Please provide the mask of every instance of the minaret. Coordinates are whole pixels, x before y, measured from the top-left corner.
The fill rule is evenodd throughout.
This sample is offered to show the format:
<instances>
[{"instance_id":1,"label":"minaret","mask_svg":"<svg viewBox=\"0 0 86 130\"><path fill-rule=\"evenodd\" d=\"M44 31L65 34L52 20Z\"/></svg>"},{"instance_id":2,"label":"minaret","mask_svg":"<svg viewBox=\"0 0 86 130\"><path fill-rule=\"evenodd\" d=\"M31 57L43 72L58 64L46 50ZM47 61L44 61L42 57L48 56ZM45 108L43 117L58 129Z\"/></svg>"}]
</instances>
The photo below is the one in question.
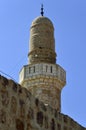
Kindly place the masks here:
<instances>
[{"instance_id":1,"label":"minaret","mask_svg":"<svg viewBox=\"0 0 86 130\"><path fill-rule=\"evenodd\" d=\"M29 64L23 67L20 72L19 79L19 83L24 87L28 89L32 94L46 105L49 105L60 112L61 110L61 91L64 86L65 86L66 82L66 73L65 71L60 65L56 64L56 57L55 48L54 29L53 25L51 21L51 20L46 17L42 16L44 15L43 9L43 5L42 4L41 12L41 16L37 17L32 23L30 30L30 35L29 48L29 52L28 56L29 60Z\"/></svg>"}]
</instances>

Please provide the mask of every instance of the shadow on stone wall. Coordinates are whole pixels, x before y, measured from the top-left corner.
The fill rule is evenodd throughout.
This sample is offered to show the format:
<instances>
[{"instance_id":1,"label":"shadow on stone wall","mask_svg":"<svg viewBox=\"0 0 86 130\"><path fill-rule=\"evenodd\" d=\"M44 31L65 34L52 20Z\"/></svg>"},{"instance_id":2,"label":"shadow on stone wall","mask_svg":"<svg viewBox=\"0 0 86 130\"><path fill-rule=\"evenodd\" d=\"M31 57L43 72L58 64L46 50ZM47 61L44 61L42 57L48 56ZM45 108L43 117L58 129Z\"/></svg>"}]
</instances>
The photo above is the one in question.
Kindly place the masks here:
<instances>
[{"instance_id":1,"label":"shadow on stone wall","mask_svg":"<svg viewBox=\"0 0 86 130\"><path fill-rule=\"evenodd\" d=\"M48 106L46 106L41 102L38 99L34 98L31 94L27 89L22 87L18 84L11 80L8 80L7 78L0 76L0 130L86 130L86 128L83 127L76 122L71 118L66 115L59 113L54 109Z\"/></svg>"}]
</instances>

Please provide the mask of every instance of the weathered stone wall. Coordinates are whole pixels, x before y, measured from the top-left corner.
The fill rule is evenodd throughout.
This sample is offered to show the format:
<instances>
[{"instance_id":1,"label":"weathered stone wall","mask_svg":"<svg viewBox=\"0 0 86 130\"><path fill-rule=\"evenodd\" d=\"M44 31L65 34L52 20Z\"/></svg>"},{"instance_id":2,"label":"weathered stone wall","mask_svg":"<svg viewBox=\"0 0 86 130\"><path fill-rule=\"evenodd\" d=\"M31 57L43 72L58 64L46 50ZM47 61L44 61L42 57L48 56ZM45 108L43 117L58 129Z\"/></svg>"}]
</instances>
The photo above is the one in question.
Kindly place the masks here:
<instances>
[{"instance_id":1,"label":"weathered stone wall","mask_svg":"<svg viewBox=\"0 0 86 130\"><path fill-rule=\"evenodd\" d=\"M67 116L57 112L56 110L48 106L43 106L45 105L38 100L39 99L34 98L26 88L23 88L18 84L11 80L9 80L4 77L0 76L0 130L86 130L86 128L83 127L76 122L74 120Z\"/></svg>"}]
</instances>

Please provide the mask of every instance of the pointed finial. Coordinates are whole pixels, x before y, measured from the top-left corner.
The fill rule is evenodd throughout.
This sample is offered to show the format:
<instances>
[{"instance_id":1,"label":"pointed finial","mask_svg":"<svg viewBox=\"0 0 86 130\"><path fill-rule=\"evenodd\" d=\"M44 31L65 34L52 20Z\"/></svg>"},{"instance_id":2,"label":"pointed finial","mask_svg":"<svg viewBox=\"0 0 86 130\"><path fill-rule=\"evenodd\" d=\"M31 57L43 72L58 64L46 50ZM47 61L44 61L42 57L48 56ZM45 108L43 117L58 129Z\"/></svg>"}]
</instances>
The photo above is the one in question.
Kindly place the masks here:
<instances>
[{"instance_id":1,"label":"pointed finial","mask_svg":"<svg viewBox=\"0 0 86 130\"><path fill-rule=\"evenodd\" d=\"M44 10L43 5L42 3L41 8L41 15L43 16L44 15L44 11L42 10Z\"/></svg>"}]
</instances>

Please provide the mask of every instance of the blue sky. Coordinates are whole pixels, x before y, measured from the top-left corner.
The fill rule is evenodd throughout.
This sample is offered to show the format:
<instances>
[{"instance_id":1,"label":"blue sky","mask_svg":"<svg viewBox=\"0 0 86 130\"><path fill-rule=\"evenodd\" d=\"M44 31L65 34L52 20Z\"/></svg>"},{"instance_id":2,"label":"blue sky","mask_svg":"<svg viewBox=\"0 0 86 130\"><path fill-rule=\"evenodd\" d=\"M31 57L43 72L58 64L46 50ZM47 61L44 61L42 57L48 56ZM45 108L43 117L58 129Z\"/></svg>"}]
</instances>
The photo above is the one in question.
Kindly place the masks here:
<instances>
[{"instance_id":1,"label":"blue sky","mask_svg":"<svg viewBox=\"0 0 86 130\"><path fill-rule=\"evenodd\" d=\"M23 65L26 65L28 62L28 56L27 58L29 47L29 34L31 22L32 22L34 18L40 16L40 6L42 2L44 4L45 16L49 18L50 18L54 25L55 31L55 39L57 58L57 63L61 65L66 71L67 77L67 83L63 90L62 91L62 113L66 114L70 116L75 120L84 126L86 126L86 73L86 0L50 0L18 0L0 0L0 70L14 78L18 83L18 80L19 72Z\"/></svg>"}]
</instances>

